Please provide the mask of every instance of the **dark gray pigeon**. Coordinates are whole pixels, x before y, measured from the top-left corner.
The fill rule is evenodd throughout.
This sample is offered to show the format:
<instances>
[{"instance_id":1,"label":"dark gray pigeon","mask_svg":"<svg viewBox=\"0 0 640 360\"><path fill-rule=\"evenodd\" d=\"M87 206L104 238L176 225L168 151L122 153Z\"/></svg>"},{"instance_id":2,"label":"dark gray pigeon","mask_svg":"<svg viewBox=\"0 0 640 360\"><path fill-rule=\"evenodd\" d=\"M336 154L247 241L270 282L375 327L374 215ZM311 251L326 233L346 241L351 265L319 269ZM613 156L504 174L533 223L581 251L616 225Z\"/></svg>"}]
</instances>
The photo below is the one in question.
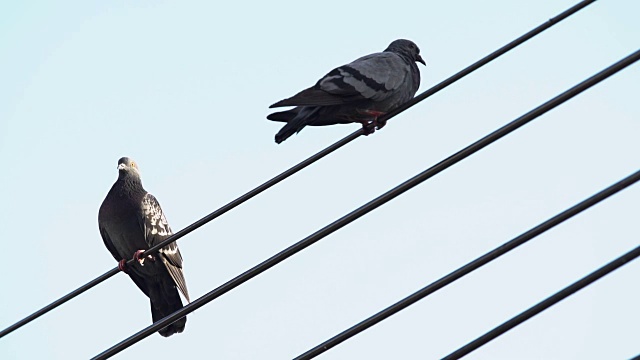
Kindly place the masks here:
<instances>
[{"instance_id":1,"label":"dark gray pigeon","mask_svg":"<svg viewBox=\"0 0 640 360\"><path fill-rule=\"evenodd\" d=\"M105 245L119 264L120 269L126 272L134 282L150 300L153 323L180 309L183 305L178 293L178 289L189 302L189 297L182 269L182 258L176 242L163 248L155 255L150 255L144 258L141 257L143 251L167 238L172 232L157 199L143 188L137 164L126 156L118 160L119 176L100 207L98 218L99 229ZM186 322L186 316L160 330L160 334L166 337L184 330ZM126 268L125 262L133 256L138 261Z\"/></svg>"},{"instance_id":2,"label":"dark gray pigeon","mask_svg":"<svg viewBox=\"0 0 640 360\"><path fill-rule=\"evenodd\" d=\"M266 119L288 123L275 135L275 142L280 143L295 133L299 132L306 126L320 126L358 122L362 124L367 134L383 127L386 123L378 122L378 117L413 98L420 84L420 75L416 62L427 65L420 55L420 50L412 41L401 39L393 41L383 52L368 55L333 70L318 81L314 86L304 90L290 98L277 102L269 107L297 106L291 110L269 114Z\"/></svg>"}]
</instances>

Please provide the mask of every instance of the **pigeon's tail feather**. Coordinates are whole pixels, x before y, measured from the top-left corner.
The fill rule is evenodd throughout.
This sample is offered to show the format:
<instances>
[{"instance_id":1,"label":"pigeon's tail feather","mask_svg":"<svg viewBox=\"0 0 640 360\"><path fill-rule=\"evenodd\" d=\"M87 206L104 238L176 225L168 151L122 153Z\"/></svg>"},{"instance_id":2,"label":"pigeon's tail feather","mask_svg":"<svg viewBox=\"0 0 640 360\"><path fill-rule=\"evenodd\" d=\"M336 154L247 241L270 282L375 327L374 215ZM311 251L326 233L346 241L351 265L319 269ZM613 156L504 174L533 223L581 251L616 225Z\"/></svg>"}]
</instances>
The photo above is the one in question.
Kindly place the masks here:
<instances>
[{"instance_id":1,"label":"pigeon's tail feather","mask_svg":"<svg viewBox=\"0 0 640 360\"><path fill-rule=\"evenodd\" d=\"M285 126L275 135L275 141L279 144L284 141L295 133L300 132L309 122L311 120L316 116L321 107L299 107L289 111L296 113L295 114L295 117L289 120Z\"/></svg>"},{"instance_id":2,"label":"pigeon's tail feather","mask_svg":"<svg viewBox=\"0 0 640 360\"><path fill-rule=\"evenodd\" d=\"M280 144L281 143L294 134L302 130L302 128L306 125L302 125L300 126L292 123L288 123L275 135L275 139L276 143Z\"/></svg>"},{"instance_id":3,"label":"pigeon's tail feather","mask_svg":"<svg viewBox=\"0 0 640 360\"><path fill-rule=\"evenodd\" d=\"M178 292L175 287L172 287L171 291L164 293L163 296L151 298L150 302L151 304L152 318L154 323L182 308L183 305ZM163 328L158 331L163 337L167 337L177 333L181 333L185 329L186 321L186 316L179 319L173 323Z\"/></svg>"}]
</instances>

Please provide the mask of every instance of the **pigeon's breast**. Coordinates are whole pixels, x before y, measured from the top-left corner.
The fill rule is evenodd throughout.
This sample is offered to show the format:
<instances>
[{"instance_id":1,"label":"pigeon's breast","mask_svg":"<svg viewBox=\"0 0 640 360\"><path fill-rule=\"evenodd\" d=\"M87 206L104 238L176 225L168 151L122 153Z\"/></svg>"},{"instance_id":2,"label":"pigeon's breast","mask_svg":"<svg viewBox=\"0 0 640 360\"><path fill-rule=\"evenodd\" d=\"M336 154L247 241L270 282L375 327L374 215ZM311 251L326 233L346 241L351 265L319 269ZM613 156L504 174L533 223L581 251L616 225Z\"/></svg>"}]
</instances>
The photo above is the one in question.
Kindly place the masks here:
<instances>
[{"instance_id":1,"label":"pigeon's breast","mask_svg":"<svg viewBox=\"0 0 640 360\"><path fill-rule=\"evenodd\" d=\"M139 217L138 211L139 207L135 205L135 200L122 196L110 194L101 207L99 214L99 221L100 225L106 232L114 247L121 257L127 259L131 258L134 252L139 249L147 249L143 231L138 219Z\"/></svg>"}]
</instances>

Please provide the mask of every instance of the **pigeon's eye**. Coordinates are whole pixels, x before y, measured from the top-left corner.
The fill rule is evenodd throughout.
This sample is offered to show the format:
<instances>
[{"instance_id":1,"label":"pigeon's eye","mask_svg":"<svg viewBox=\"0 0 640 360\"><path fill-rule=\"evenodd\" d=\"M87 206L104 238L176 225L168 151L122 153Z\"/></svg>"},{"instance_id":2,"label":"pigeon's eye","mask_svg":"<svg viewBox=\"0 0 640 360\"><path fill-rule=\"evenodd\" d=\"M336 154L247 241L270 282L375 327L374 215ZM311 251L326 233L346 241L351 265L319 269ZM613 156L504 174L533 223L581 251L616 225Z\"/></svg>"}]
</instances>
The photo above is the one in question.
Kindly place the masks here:
<instances>
[{"instance_id":1,"label":"pigeon's eye","mask_svg":"<svg viewBox=\"0 0 640 360\"><path fill-rule=\"evenodd\" d=\"M132 162L131 165L131 167L136 167L136 166L135 162Z\"/></svg>"}]
</instances>

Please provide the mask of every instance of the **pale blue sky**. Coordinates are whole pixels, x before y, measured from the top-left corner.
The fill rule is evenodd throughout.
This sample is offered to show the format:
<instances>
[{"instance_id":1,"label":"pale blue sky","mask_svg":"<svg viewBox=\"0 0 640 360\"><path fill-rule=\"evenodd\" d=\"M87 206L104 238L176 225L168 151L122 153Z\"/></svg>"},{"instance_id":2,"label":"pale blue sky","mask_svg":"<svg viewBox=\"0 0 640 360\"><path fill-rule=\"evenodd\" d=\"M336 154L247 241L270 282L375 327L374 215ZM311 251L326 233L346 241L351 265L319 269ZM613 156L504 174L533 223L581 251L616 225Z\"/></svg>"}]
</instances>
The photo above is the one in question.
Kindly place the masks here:
<instances>
[{"instance_id":1,"label":"pale blue sky","mask_svg":"<svg viewBox=\"0 0 640 360\"><path fill-rule=\"evenodd\" d=\"M576 3L576 1L326 1L318 2L282 1L256 3L192 1L4 2L0 6L0 188L4 278L0 307L0 328L9 325L115 266L97 230L97 210L117 175L117 158L128 155L139 163L146 189L158 198L175 232L358 128L357 124L307 129L278 146L272 141L281 124L265 120L269 105L312 84L332 68L384 48L394 39L407 38L417 42L428 65L422 68L421 92ZM408 295L458 267L640 168L638 157L640 64L636 64L496 143L189 316L185 332L167 339L156 334L118 355L120 359L158 358L289 359ZM189 293L194 299L639 48L638 1L602 0L389 122L384 130L358 140L180 241ZM400 359L441 357L638 244L640 187L632 187L504 257L324 354L321 359ZM468 359L625 359L640 353L637 337L640 261L630 264L472 354ZM121 273L91 291L0 340L0 359L81 359L93 356L151 323L148 299Z\"/></svg>"}]
</instances>

